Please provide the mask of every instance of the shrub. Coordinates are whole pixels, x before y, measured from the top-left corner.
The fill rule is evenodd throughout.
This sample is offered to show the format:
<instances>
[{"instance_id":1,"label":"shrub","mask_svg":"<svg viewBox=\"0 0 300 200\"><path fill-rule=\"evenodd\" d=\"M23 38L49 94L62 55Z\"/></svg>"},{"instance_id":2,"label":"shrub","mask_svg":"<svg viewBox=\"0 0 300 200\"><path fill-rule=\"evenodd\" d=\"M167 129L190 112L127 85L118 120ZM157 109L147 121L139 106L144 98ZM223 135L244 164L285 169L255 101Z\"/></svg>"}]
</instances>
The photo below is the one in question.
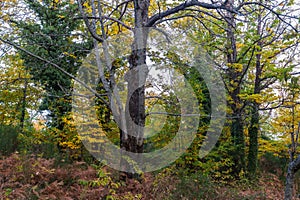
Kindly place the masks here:
<instances>
[{"instance_id":1,"label":"shrub","mask_svg":"<svg viewBox=\"0 0 300 200\"><path fill-rule=\"evenodd\" d=\"M19 134L18 139L19 142L18 149L21 153L28 154L33 154L41 156L45 158L53 158L57 156L58 155L58 151L53 134L49 131L45 130L36 130L32 127L26 127L26 129L22 132L24 133Z\"/></svg>"},{"instance_id":2,"label":"shrub","mask_svg":"<svg viewBox=\"0 0 300 200\"><path fill-rule=\"evenodd\" d=\"M259 164L262 172L267 172L275 174L283 178L287 168L288 158L284 157L275 156L272 152L266 152L265 154L261 156Z\"/></svg>"},{"instance_id":3,"label":"shrub","mask_svg":"<svg viewBox=\"0 0 300 200\"><path fill-rule=\"evenodd\" d=\"M0 154L5 155L9 155L17 150L18 142L18 132L19 132L18 128L15 127L10 125L0 125Z\"/></svg>"},{"instance_id":4,"label":"shrub","mask_svg":"<svg viewBox=\"0 0 300 200\"><path fill-rule=\"evenodd\" d=\"M201 200L206 199L211 199L212 196L215 196L215 191L213 182L212 182L208 176L203 174L200 172L195 173L191 174L186 174L183 172L179 172L180 182L176 185L176 189L174 190L173 191L172 195L172 199L197 199Z\"/></svg>"}]
</instances>

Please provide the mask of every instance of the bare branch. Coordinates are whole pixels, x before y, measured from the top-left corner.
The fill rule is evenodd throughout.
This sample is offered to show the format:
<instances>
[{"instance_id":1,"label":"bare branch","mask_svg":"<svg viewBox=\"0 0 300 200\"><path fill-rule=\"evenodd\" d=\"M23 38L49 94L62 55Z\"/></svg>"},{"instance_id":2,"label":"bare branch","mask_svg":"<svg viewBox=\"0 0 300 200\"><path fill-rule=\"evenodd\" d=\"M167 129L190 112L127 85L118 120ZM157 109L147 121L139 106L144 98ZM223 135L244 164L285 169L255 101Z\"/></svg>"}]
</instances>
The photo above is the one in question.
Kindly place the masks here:
<instances>
[{"instance_id":1,"label":"bare branch","mask_svg":"<svg viewBox=\"0 0 300 200\"><path fill-rule=\"evenodd\" d=\"M299 33L299 30L294 26L290 23L289 23L284 19L282 18L285 17L292 19L298 19L298 17L289 15L283 14L277 12L272 8L270 7L272 6L269 6L263 3L259 2L245 2L241 4L234 10L238 11L243 7L247 5L257 5L262 7L276 15L279 20L286 24L290 27L296 32Z\"/></svg>"},{"instance_id":2,"label":"bare branch","mask_svg":"<svg viewBox=\"0 0 300 200\"><path fill-rule=\"evenodd\" d=\"M74 80L81 84L83 86L91 92L96 96L105 102L105 104L109 105L107 101L93 89L88 86L87 84L80 80L70 73L66 71L58 65L52 62L37 55L25 49L10 41L4 39L0 37L0 41L1 41L4 43L8 44L12 46L18 50L22 51L31 56L48 64L54 67L59 70L63 73L70 77Z\"/></svg>"},{"instance_id":3,"label":"bare branch","mask_svg":"<svg viewBox=\"0 0 300 200\"><path fill-rule=\"evenodd\" d=\"M124 5L126 7L123 9L124 10L120 12L120 18L119 18L120 20L126 11L127 7L130 2L133 2L133 0L128 0L123 2L122 2L115 7L117 8L114 8L108 16L110 16L115 12L120 10L118 10L119 8L120 7ZM108 6L107 4L106 6Z\"/></svg>"},{"instance_id":4,"label":"bare branch","mask_svg":"<svg viewBox=\"0 0 300 200\"><path fill-rule=\"evenodd\" d=\"M207 9L221 9L228 10L232 12L234 12L234 11L222 4L221 5L205 3L204 2L200 2L197 0L189 0L175 7L159 13L154 15L151 17L146 25L146 27L150 27L154 25L157 21L162 19L163 18L179 12L184 10L189 7L196 6L198 6Z\"/></svg>"},{"instance_id":5,"label":"bare branch","mask_svg":"<svg viewBox=\"0 0 300 200\"><path fill-rule=\"evenodd\" d=\"M177 116L186 117L199 116L203 116L200 114L188 114L176 113L160 112L150 112L146 114L146 116L153 115L162 115Z\"/></svg>"},{"instance_id":6,"label":"bare branch","mask_svg":"<svg viewBox=\"0 0 300 200\"><path fill-rule=\"evenodd\" d=\"M106 16L102 16L103 19L107 19L115 22L123 26L129 30L133 30L131 29L133 28L127 25L123 22L118 19L111 17ZM98 20L101 18L94 16L86 16L87 19L98 19ZM84 19L84 17L76 17L73 19Z\"/></svg>"},{"instance_id":7,"label":"bare branch","mask_svg":"<svg viewBox=\"0 0 300 200\"><path fill-rule=\"evenodd\" d=\"M97 41L102 42L103 42L103 38L99 37L94 30L93 30L91 25L89 21L87 16L85 14L83 10L82 4L81 0L77 0L78 2L78 4L79 10L88 29L94 39L95 38Z\"/></svg>"}]
</instances>

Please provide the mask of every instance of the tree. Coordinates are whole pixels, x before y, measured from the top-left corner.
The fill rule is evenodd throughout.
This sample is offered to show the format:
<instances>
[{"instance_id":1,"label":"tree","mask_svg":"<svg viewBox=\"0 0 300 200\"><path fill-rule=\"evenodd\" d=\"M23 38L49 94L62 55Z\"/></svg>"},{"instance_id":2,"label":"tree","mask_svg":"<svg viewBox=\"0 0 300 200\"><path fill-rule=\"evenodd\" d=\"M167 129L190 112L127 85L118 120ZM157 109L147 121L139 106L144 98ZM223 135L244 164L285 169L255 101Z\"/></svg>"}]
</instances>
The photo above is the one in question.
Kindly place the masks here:
<instances>
[{"instance_id":1,"label":"tree","mask_svg":"<svg viewBox=\"0 0 300 200\"><path fill-rule=\"evenodd\" d=\"M273 90L275 90L275 85L287 78L289 72L293 70L292 60L290 58L298 45L297 39L289 36L297 34L296 32L289 27L285 22L289 21L288 18L283 21L278 20L277 16L264 8L258 8L257 17L256 16L257 23L251 28L251 23L248 30L253 34L252 38L258 42L253 47L253 68L249 68L251 74L254 74L254 79L249 77L248 79L253 86L249 85L246 90L253 90L244 97L250 107L250 111L249 112L251 117L248 131L249 137L248 165L247 167L249 178L255 178L257 165L258 143L261 116L260 112L269 111L278 108L284 101L284 97L280 97L270 90L273 86ZM282 4L281 6L287 9L291 8L286 4ZM283 57L283 55L288 52L292 54L287 57ZM272 23L267 22L271 19Z\"/></svg>"},{"instance_id":2,"label":"tree","mask_svg":"<svg viewBox=\"0 0 300 200\"><path fill-rule=\"evenodd\" d=\"M129 59L130 69L136 69L142 71L142 76L137 73L127 79L128 83L127 111L127 119L132 118L132 120L126 120L126 125L124 124L121 135L121 145L127 151L140 153L143 152L143 129L134 129L134 123L143 127L145 123L145 103L144 86L139 87L139 81L145 83L145 74L147 74L146 59L146 52L147 40L150 27L157 27L167 21L192 16L188 11L194 9L195 13L208 14L209 10L220 12L225 9L226 14L222 16L227 25L226 29L227 33L227 61L230 66L228 72L228 77L232 80L229 84L229 93L233 103L230 104L234 117L232 120L232 134L235 146L237 145L236 153L237 171L241 171L245 166L245 155L244 151L245 147L245 142L242 122L240 119L242 115L243 106L239 95L241 92L241 83L247 71L246 65L243 70L236 70L240 66L238 62L235 31L235 16L240 13L245 7L255 5L263 7L280 16L280 14L273 10L272 6L262 2L243 2L236 6L234 1L226 1L226 3L203 3L195 0L179 3L169 4L165 2L161 5L157 2L158 13L150 16L149 5L155 5L155 2L138 0L130 1L126 1L119 4L112 4L113 8L108 11L103 9L103 4L98 1L92 1L83 3L79 0L78 3L81 13L87 27L94 39L96 48L99 42L103 44L105 50L105 41L109 36L108 27L112 24L118 24L119 31L123 30L119 27L125 27L126 29L133 30L134 36L133 42L131 45L132 50ZM107 82L100 73L100 77L106 91L109 95L109 101L111 101L110 96L111 92ZM126 16L133 14L134 20L127 20ZM107 66L110 71L112 66ZM97 67L101 68L100 63ZM130 6L133 10L128 9ZM98 70L103 72L103 69Z\"/></svg>"},{"instance_id":3,"label":"tree","mask_svg":"<svg viewBox=\"0 0 300 200\"><path fill-rule=\"evenodd\" d=\"M271 88L274 84L283 80L284 74L288 74L292 69L290 57L282 59L282 55L297 48L298 40L289 36L297 33L289 26L290 16L285 16L279 20L271 8L272 4L267 7L260 6L264 3L260 1L244 7L244 15L234 17L227 13L219 13L204 19L204 22L200 23L201 31L197 34L197 38L213 58L220 69L223 75L228 94L228 104L231 108L227 118L231 121L231 135L233 140L233 144L236 145L235 162L235 172L238 176L242 170L248 174L249 178L254 178L257 164L258 141L260 125L260 112L278 107L282 101ZM245 147L245 143L249 143L248 159L246 159ZM290 10L290 5L282 4L281 6ZM227 44L225 49L223 43ZM234 3L229 1L227 3Z\"/></svg>"},{"instance_id":4,"label":"tree","mask_svg":"<svg viewBox=\"0 0 300 200\"><path fill-rule=\"evenodd\" d=\"M46 60L51 60L64 69L70 74L75 75L81 62L80 59L87 54L90 44L89 40L85 39L80 31L81 22L72 20L77 9L76 5L66 1L41 1L29 0L25 2L35 19L21 21L15 20L11 20L19 30L21 38L20 43L26 50L31 52L38 56L42 57ZM71 108L72 78L58 69L50 67L42 60L35 58L23 51L19 51L20 57L24 60L24 64L32 76L33 80L42 85L46 93L43 100L40 110L45 110L49 112L48 117L51 117L47 124L53 128L59 143L65 142L68 124L66 120L71 112Z\"/></svg>"},{"instance_id":5,"label":"tree","mask_svg":"<svg viewBox=\"0 0 300 200\"><path fill-rule=\"evenodd\" d=\"M281 133L283 138L289 140L289 162L287 170L285 188L285 194L284 199L289 200L293 199L294 180L296 172L300 170L300 159L298 147L299 141L299 132L300 128L299 119L299 110L298 112L299 106L297 100L299 97L299 78L295 77L291 77L286 83L283 87L284 87L286 98L285 102L279 110L278 112L278 116L276 120L277 130Z\"/></svg>"},{"instance_id":6,"label":"tree","mask_svg":"<svg viewBox=\"0 0 300 200\"><path fill-rule=\"evenodd\" d=\"M186 16L179 12L193 6L206 9L220 9L234 11L222 4L209 4L196 1L189 1L182 3L169 4L173 8L167 9L168 4L164 2L161 7L159 3L156 4L158 11L155 15L149 16L149 5L155 5L155 2L137 0L133 1L127 1L120 4L114 5L116 7L110 12L105 13L105 12L100 1L92 1L89 3L85 2L84 5L80 0L78 1L79 9L87 27L94 39L95 47L96 49L98 45L98 42L103 43L104 49L107 49L105 41L110 34L106 32L108 24L112 23L116 23L130 30L133 30L134 37L131 47L131 52L129 56L129 68L133 73L127 79L128 84L127 87L128 93L126 106L125 119L119 120L123 122L121 136L121 147L129 152L142 153L143 151L143 128L145 124L145 90L144 86L146 76L148 73L148 69L146 65L146 56L147 40L150 28L153 27L159 27L159 25L165 21L172 20L172 15L179 15L175 17L181 18ZM109 97L109 102L112 102L111 96L112 92L108 83L113 81L109 81L104 78L103 74L100 73L100 78ZM134 15L134 19L132 21L128 20L131 27L126 24L126 16ZM100 63L98 63L99 72L104 71ZM108 70L112 70L113 66L108 66ZM133 8L133 11L127 8L129 7ZM118 107L120 107L120 102L118 102ZM122 118L122 116L114 116L117 117ZM136 128L137 124L140 128Z\"/></svg>"},{"instance_id":7,"label":"tree","mask_svg":"<svg viewBox=\"0 0 300 200\"><path fill-rule=\"evenodd\" d=\"M23 62L18 55L14 55L14 53L5 55L1 59L1 63L0 72L1 76L0 81L1 85L0 102L0 123L3 124L10 125L18 127L23 131L24 125L31 124L31 119L30 112L33 114L32 112L37 109L39 103L38 102L41 97L40 87L36 85L31 81L29 72L25 68L23 65Z\"/></svg>"}]
</instances>

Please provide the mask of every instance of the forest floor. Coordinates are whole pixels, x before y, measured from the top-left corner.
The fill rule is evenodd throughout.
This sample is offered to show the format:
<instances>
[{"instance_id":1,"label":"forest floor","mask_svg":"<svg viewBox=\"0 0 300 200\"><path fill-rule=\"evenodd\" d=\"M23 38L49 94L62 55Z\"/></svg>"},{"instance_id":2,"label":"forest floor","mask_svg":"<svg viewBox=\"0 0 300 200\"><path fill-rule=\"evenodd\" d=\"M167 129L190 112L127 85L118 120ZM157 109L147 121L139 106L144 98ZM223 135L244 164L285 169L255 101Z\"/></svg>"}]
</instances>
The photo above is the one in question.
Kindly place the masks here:
<instances>
[{"instance_id":1,"label":"forest floor","mask_svg":"<svg viewBox=\"0 0 300 200\"><path fill-rule=\"evenodd\" d=\"M188 198L186 194L176 194L177 186L180 181L176 176L164 175L144 174L140 182L130 179L125 182L117 181L119 175L120 174L106 167L98 168L87 164L83 162L75 162L71 164L57 164L54 159L46 159L33 156L22 156L18 154L14 154L0 159L0 199L17 199L41 199L45 200L50 199L52 200L57 199L61 200L82 199L88 200L105 199L201 199L218 199L222 200L231 199L269 199L278 200L283 199L283 192L284 190L283 181L273 174L266 174L260 177L253 187L247 187L251 184L233 184L229 186L214 184L213 188L206 188L202 191L200 187L195 187L195 193L199 192L199 196L195 198L195 194ZM174 190L176 195L171 197ZM185 193L183 188L179 192ZM160 179L156 178L161 175Z\"/></svg>"}]
</instances>

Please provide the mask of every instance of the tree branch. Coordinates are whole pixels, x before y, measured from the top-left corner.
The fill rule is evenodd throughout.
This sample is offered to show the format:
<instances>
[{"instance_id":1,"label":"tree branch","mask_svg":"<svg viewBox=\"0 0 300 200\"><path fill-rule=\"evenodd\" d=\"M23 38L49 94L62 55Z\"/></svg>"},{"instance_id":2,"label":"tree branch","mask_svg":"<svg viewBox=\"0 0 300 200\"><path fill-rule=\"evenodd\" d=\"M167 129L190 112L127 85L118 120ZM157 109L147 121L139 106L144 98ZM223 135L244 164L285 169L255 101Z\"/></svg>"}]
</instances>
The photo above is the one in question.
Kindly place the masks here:
<instances>
[{"instance_id":1,"label":"tree branch","mask_svg":"<svg viewBox=\"0 0 300 200\"><path fill-rule=\"evenodd\" d=\"M130 30L132 30L132 29L131 27L127 25L123 22L115 18L106 16L102 16L103 19L107 19L115 22L121 25ZM99 19L97 20L101 19L99 17L91 16L93 17L89 16L86 16L87 19ZM84 19L84 17L76 17L73 19Z\"/></svg>"},{"instance_id":2,"label":"tree branch","mask_svg":"<svg viewBox=\"0 0 300 200\"><path fill-rule=\"evenodd\" d=\"M295 174L299 169L300 171L300 155L291 163L292 169L294 172Z\"/></svg>"},{"instance_id":3,"label":"tree branch","mask_svg":"<svg viewBox=\"0 0 300 200\"><path fill-rule=\"evenodd\" d=\"M150 27L152 26L159 20L170 15L177 13L180 11L182 11L189 7L196 6L198 6L207 9L221 9L228 10L232 12L234 12L234 11L222 4L220 5L211 4L202 2L200 2L197 0L187 0L187 1L175 7L159 13L154 15L151 17L146 25L146 27Z\"/></svg>"},{"instance_id":4,"label":"tree branch","mask_svg":"<svg viewBox=\"0 0 300 200\"><path fill-rule=\"evenodd\" d=\"M31 56L48 64L54 67L59 70L63 73L70 77L74 80L81 84L83 86L91 92L96 96L105 102L105 104L109 105L107 101L93 89L88 86L87 84L80 80L70 73L66 71L58 65L37 55L25 49L10 41L4 39L0 37L0 41L4 43L8 44L12 46L18 50L22 51Z\"/></svg>"},{"instance_id":5,"label":"tree branch","mask_svg":"<svg viewBox=\"0 0 300 200\"><path fill-rule=\"evenodd\" d=\"M281 14L277 12L269 6L263 3L259 2L245 2L241 4L234 10L238 11L243 7L247 5L257 5L262 7L276 15L279 20L286 24L290 27L297 33L299 33L299 30L290 23L289 23L284 19L281 17L286 17L291 19L294 18L292 19L297 19L298 21L298 17L294 16L284 15L286 14Z\"/></svg>"},{"instance_id":6,"label":"tree branch","mask_svg":"<svg viewBox=\"0 0 300 200\"><path fill-rule=\"evenodd\" d=\"M103 42L103 38L99 37L96 33L96 31L92 30L91 24L89 22L88 18L85 14L83 10L82 4L81 0L77 0L78 2L78 7L80 12L87 27L93 38L95 38L97 41L102 42Z\"/></svg>"}]
</instances>

